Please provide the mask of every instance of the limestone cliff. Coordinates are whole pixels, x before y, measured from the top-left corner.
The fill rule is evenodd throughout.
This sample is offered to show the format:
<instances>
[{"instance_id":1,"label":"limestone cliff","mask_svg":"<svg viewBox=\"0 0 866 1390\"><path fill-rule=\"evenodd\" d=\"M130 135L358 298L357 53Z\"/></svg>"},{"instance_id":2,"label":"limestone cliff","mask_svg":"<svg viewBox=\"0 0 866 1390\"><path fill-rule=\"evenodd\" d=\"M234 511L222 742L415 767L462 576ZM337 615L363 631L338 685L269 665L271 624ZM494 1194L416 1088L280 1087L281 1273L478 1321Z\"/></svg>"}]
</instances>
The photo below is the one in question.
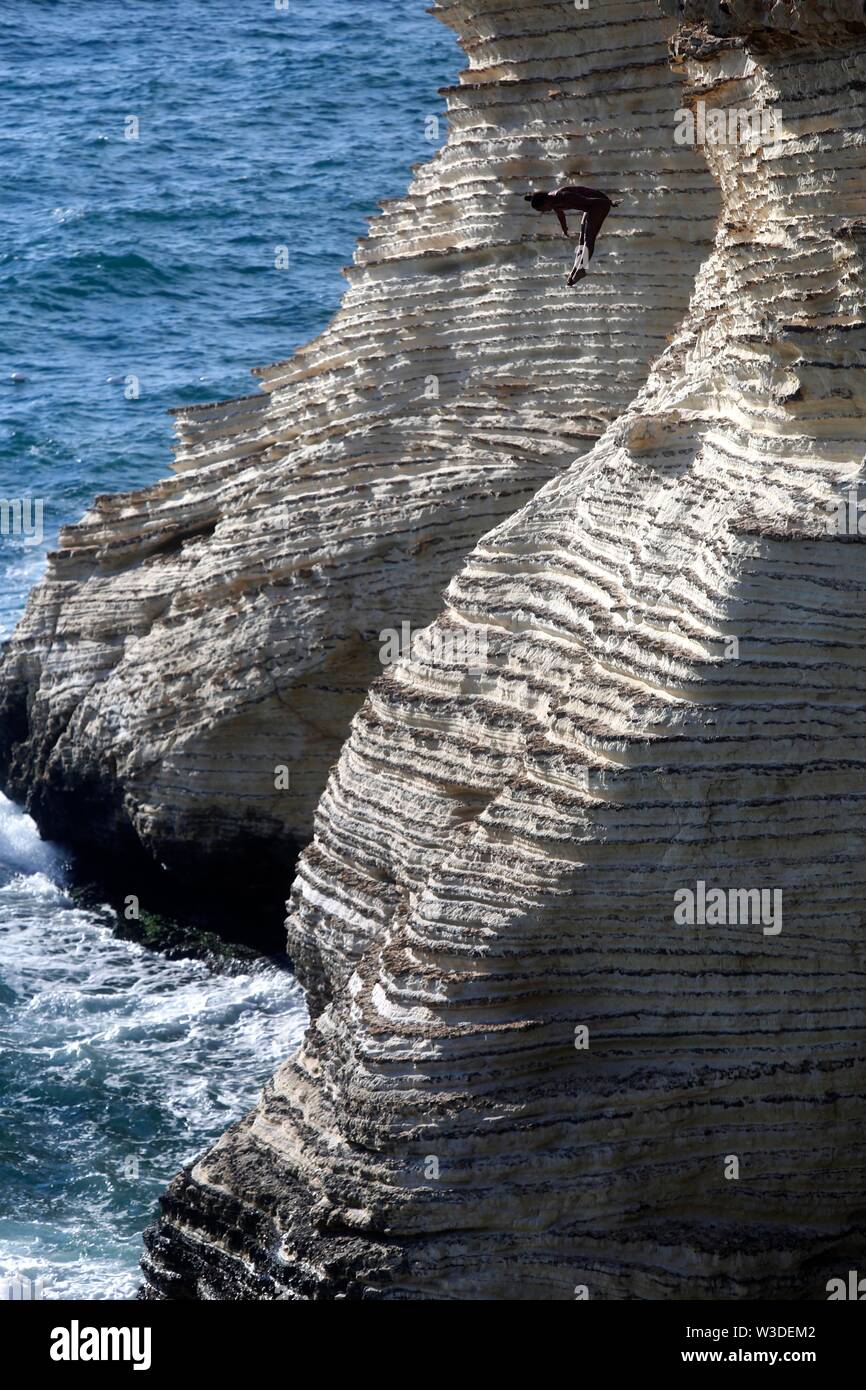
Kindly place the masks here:
<instances>
[{"instance_id":1,"label":"limestone cliff","mask_svg":"<svg viewBox=\"0 0 866 1390\"><path fill-rule=\"evenodd\" d=\"M174 891L254 917L266 907L280 916L291 879L293 847L310 839L314 807L364 692L381 667L379 632L428 623L440 608L443 588L475 541L586 450L633 396L681 315L714 226L716 191L698 150L672 147L668 136L682 86L666 61L669 26L651 0L620 0L582 13L573 4L448 0L435 11L456 30L470 62L458 85L448 89L448 141L430 163L416 169L406 196L388 204L356 251L342 308L321 336L286 361L256 371L262 394L177 412L179 444L173 475L138 493L100 496L80 524L66 530L6 655L0 678L0 773L8 791L26 803L45 831L116 867L131 890L151 864L174 871ZM552 216L540 219L524 202L524 190L570 180L594 183L622 199L600 242L592 274L577 292L563 283L573 257Z\"/></svg>"},{"instance_id":2,"label":"limestone cliff","mask_svg":"<svg viewBox=\"0 0 866 1390\"><path fill-rule=\"evenodd\" d=\"M861 476L866 385L864 283L866 25L860 3L683 2L672 52L691 104L706 111L777 113L776 134L704 146L723 201L714 248L701 268L684 322L637 397L586 456L483 538L451 582L436 631L482 627L487 660L406 660L373 685L329 782L293 892L290 945L318 1013L298 1056L279 1068L258 1106L170 1188L145 1264L151 1294L180 1297L533 1299L606 1298L826 1298L825 1282L866 1259L863 1047L866 553L851 505ZM715 890L770 896L773 915L678 915L676 904ZM538 46L539 64L561 64L562 37ZM496 18L519 28L531 12L510 7Z\"/></svg>"}]
</instances>

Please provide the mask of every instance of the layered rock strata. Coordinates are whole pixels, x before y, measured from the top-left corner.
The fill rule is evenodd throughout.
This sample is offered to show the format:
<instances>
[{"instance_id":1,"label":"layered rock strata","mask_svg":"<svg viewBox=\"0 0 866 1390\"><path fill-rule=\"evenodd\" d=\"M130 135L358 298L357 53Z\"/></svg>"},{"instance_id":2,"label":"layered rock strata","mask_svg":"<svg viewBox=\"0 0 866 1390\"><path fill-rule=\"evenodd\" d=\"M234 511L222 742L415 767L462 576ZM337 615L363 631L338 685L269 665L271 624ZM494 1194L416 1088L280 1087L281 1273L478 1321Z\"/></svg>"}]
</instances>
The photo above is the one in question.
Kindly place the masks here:
<instances>
[{"instance_id":1,"label":"layered rock strata","mask_svg":"<svg viewBox=\"0 0 866 1390\"><path fill-rule=\"evenodd\" d=\"M45 831L116 865L159 863L213 905L240 882L247 914L262 910L250 893L258 884L280 916L290 881L292 847L311 835L313 809L366 688L379 673L382 630L427 624L441 606L441 591L475 541L586 450L632 397L681 316L714 225L717 194L698 150L672 147L668 136L682 86L666 62L669 26L650 0L626 0L581 13L571 4L461 0L436 6L468 52L469 68L448 91L448 141L431 162L416 169L406 196L388 203L356 251L342 308L322 335L287 361L256 371L262 394L178 411L179 446L173 475L136 493L99 496L80 524L66 529L2 664L0 774L9 793L24 800ZM523 201L524 190L568 180L598 184L623 199L600 241L592 275L576 293L563 284L572 258L552 216L541 220Z\"/></svg>"},{"instance_id":2,"label":"layered rock strata","mask_svg":"<svg viewBox=\"0 0 866 1390\"><path fill-rule=\"evenodd\" d=\"M866 24L850 3L729 4L682 3L673 54L694 102L719 111L779 111L777 136L705 147L724 200L715 247L699 274L688 316L637 398L586 457L482 539L450 586L435 632L483 630L487 653L479 664L477 639L396 667L372 688L328 784L294 890L289 943L318 1013L298 1056L281 1065L258 1106L170 1188L144 1264L153 1297L438 1299L826 1299L826 1282L864 1264L864 889L866 782L866 552L857 523L866 385L864 282ZM696 906L723 889L724 913Z\"/></svg>"}]
</instances>

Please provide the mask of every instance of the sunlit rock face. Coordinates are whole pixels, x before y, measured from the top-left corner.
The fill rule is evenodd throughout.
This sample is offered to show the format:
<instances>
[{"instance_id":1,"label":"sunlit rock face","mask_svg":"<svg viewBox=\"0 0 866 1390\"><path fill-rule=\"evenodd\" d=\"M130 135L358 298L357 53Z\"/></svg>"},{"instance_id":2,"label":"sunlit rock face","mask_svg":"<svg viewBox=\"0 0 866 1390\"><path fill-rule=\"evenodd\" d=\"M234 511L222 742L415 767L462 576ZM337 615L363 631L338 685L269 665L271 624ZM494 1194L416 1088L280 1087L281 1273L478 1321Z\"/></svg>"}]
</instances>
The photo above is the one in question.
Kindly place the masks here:
<instances>
[{"instance_id":1,"label":"sunlit rock face","mask_svg":"<svg viewBox=\"0 0 866 1390\"><path fill-rule=\"evenodd\" d=\"M144 849L200 895L221 899L232 881L248 892L264 885L281 910L291 882L292 846L310 839L313 809L368 685L382 672L380 631L427 624L440 609L444 587L479 536L515 511L594 442L636 392L681 316L716 222L717 192L698 149L671 146L669 134L682 83L668 68L667 39L672 27L648 0L595 7L474 0L437 7L464 44L470 66L447 95L448 141L431 162L416 169L406 195L387 204L356 251L342 308L322 335L287 361L257 371L261 394L178 412L179 447L173 475L138 493L99 497L80 524L67 530L14 638L2 671L4 781L51 833L112 859ZM567 181L597 184L622 200L604 229L591 274L577 291L564 286L574 253L553 219L530 211L523 192Z\"/></svg>"},{"instance_id":2,"label":"sunlit rock face","mask_svg":"<svg viewBox=\"0 0 866 1390\"><path fill-rule=\"evenodd\" d=\"M714 248L701 269L685 321L635 400L589 454L481 540L451 583L435 632L474 630L463 660L458 642L397 666L373 686L330 778L294 888L288 938L317 1015L298 1056L279 1068L256 1108L171 1187L145 1263L151 1294L194 1297L529 1299L826 1299L827 1281L864 1265L863 1024L866 749L866 496L860 498L866 370L863 298L866 177L860 96L866 76L866 26L850 4L683 5L672 54L692 108L777 112L776 134L704 147L724 201Z\"/></svg>"}]
</instances>

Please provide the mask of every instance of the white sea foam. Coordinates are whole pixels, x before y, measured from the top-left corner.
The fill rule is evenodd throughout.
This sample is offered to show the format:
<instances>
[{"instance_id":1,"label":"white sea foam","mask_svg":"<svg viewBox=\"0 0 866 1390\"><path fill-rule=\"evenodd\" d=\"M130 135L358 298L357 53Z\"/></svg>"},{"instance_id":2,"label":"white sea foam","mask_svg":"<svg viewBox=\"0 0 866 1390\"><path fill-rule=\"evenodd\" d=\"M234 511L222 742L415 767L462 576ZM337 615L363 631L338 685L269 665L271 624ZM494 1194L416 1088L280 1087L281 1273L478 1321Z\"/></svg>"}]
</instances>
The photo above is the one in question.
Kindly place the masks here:
<instances>
[{"instance_id":1,"label":"white sea foam","mask_svg":"<svg viewBox=\"0 0 866 1390\"><path fill-rule=\"evenodd\" d=\"M67 895L60 876L62 855L40 838L32 819L0 795L0 1088L4 1099L3 1143L12 1160L0 1201L0 1278L16 1274L45 1279L45 1299L110 1299L132 1297L137 1287L142 1228L155 1216L158 1195L171 1177L249 1107L277 1061L294 1051L307 1021L301 993L290 974L262 961L235 973L216 974L202 961L172 961L113 935L110 912L83 910Z\"/></svg>"},{"instance_id":2,"label":"white sea foam","mask_svg":"<svg viewBox=\"0 0 866 1390\"><path fill-rule=\"evenodd\" d=\"M45 876L50 884L51 877L60 873L61 858L54 847L42 839L33 819L0 792L0 874L6 875L11 871L18 871Z\"/></svg>"},{"instance_id":3,"label":"white sea foam","mask_svg":"<svg viewBox=\"0 0 866 1390\"><path fill-rule=\"evenodd\" d=\"M0 578L0 642L9 638L23 611L25 594L41 577L46 561L46 545L28 548L23 546L17 538L4 537L6 552Z\"/></svg>"}]
</instances>

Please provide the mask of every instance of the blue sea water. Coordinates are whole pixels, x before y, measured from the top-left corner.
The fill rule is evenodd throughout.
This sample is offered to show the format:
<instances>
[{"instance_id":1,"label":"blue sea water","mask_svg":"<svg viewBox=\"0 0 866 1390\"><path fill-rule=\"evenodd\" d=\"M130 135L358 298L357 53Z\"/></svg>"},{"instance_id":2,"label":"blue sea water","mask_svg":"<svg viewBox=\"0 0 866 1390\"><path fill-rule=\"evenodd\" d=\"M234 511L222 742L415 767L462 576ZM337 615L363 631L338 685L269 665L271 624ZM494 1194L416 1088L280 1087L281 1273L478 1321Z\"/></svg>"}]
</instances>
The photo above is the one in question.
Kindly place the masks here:
<instances>
[{"instance_id":1,"label":"blue sea water","mask_svg":"<svg viewBox=\"0 0 866 1390\"><path fill-rule=\"evenodd\" d=\"M0 184L0 499L41 499L44 519L33 535L0 535L0 637L8 636L61 525L80 517L94 494L147 484L166 472L171 435L167 407L254 391L249 367L281 358L324 326L340 301L343 266L379 201L405 189L410 164L434 153L424 123L444 109L436 88L454 79L461 57L449 32L424 12L424 0L290 0L286 10L272 0L20 0L0 12ZM126 1298L136 1289L140 1235L167 1180L248 1106L276 1061L295 1046L305 1022L302 999L291 977L266 963L238 974L214 974L201 962L173 962L112 938L105 915L78 909L64 891L62 853L41 841L32 822L4 798L0 800L0 1275L44 1277L46 1298ZM275 269L275 250L289 246L289 269Z\"/></svg>"}]
</instances>

